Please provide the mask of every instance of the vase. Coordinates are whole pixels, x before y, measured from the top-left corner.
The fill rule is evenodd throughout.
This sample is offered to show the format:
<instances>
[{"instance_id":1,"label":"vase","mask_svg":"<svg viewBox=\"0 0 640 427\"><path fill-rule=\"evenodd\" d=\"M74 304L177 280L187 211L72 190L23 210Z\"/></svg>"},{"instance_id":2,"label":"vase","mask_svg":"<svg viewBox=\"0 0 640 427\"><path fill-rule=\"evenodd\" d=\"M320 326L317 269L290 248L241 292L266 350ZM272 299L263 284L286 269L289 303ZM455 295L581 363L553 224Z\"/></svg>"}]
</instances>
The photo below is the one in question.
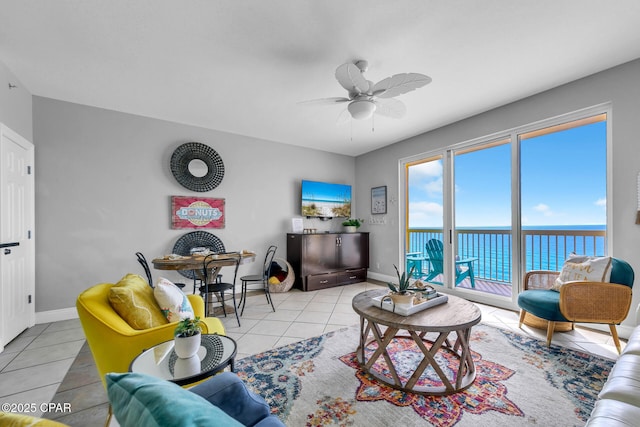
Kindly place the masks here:
<instances>
[{"instance_id":1,"label":"vase","mask_svg":"<svg viewBox=\"0 0 640 427\"><path fill-rule=\"evenodd\" d=\"M199 333L193 336L185 337L180 337L176 336L174 340L174 350L179 358L189 358L195 355L198 351L200 347L201 341L201 334Z\"/></svg>"},{"instance_id":2,"label":"vase","mask_svg":"<svg viewBox=\"0 0 640 427\"><path fill-rule=\"evenodd\" d=\"M357 231L357 227L355 226L344 226L344 231L347 233L355 233Z\"/></svg>"},{"instance_id":3,"label":"vase","mask_svg":"<svg viewBox=\"0 0 640 427\"><path fill-rule=\"evenodd\" d=\"M409 308L413 306L414 296L415 296L413 292L408 291L403 294L399 293L391 293L390 296L395 306L400 307Z\"/></svg>"}]
</instances>

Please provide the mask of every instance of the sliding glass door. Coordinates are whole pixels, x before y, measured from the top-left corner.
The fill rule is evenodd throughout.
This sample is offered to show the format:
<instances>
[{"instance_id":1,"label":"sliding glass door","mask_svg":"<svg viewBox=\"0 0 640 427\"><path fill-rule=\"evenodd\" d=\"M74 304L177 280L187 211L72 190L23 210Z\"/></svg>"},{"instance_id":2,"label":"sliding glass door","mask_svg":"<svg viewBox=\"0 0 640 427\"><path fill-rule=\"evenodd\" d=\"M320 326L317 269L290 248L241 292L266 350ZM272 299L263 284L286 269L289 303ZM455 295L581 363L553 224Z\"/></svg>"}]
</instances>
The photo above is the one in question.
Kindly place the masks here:
<instances>
[{"instance_id":1,"label":"sliding glass door","mask_svg":"<svg viewBox=\"0 0 640 427\"><path fill-rule=\"evenodd\" d=\"M560 270L564 261L570 253L601 256L606 254L607 152L607 128L606 113L536 130L519 135L521 156L520 168L522 237L524 270Z\"/></svg>"},{"instance_id":2,"label":"sliding glass door","mask_svg":"<svg viewBox=\"0 0 640 427\"><path fill-rule=\"evenodd\" d=\"M477 292L482 292L511 298L512 293L511 279L512 275L512 189L512 153L510 139L504 138L498 140L454 151L454 229L452 247L455 253L452 277L455 275L454 283L456 287Z\"/></svg>"},{"instance_id":3,"label":"sliding glass door","mask_svg":"<svg viewBox=\"0 0 640 427\"><path fill-rule=\"evenodd\" d=\"M406 209L405 264L406 271L413 271L413 278L427 279L431 273L430 281L443 283L442 277L435 277L433 261L428 260L426 254L426 244L432 239L443 240L443 221L444 203L443 156L435 156L415 162L405 164L405 180L408 184L406 190L407 209Z\"/></svg>"},{"instance_id":4,"label":"sliding glass door","mask_svg":"<svg viewBox=\"0 0 640 427\"><path fill-rule=\"evenodd\" d=\"M607 255L607 157L610 131L607 126L608 109L604 107L506 131L501 135L460 144L404 161L406 199L405 212L404 261L407 271L413 267L416 277L464 297L506 306L513 305L521 289L522 277L528 271L538 269L560 270L564 261L571 252L590 255Z\"/></svg>"}]
</instances>

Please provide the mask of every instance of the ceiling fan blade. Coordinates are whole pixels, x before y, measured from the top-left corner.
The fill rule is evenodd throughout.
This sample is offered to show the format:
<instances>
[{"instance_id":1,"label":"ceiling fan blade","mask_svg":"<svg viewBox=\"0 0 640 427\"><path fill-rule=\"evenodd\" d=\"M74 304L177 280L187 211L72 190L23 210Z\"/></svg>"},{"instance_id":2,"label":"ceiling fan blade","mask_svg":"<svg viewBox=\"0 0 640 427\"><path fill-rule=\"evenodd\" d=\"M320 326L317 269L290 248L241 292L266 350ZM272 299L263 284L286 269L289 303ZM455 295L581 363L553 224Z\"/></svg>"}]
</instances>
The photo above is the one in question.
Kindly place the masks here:
<instances>
[{"instance_id":1,"label":"ceiling fan blade","mask_svg":"<svg viewBox=\"0 0 640 427\"><path fill-rule=\"evenodd\" d=\"M317 99L297 102L299 103L296 104L308 106L321 105L328 105L346 102L352 101L348 98L342 97L332 97L328 98Z\"/></svg>"},{"instance_id":2,"label":"ceiling fan blade","mask_svg":"<svg viewBox=\"0 0 640 427\"><path fill-rule=\"evenodd\" d=\"M402 101L395 99L389 98L384 99L376 99L373 101L376 105L375 113L383 116L392 118L397 119L402 118L406 113L406 106Z\"/></svg>"},{"instance_id":3,"label":"ceiling fan blade","mask_svg":"<svg viewBox=\"0 0 640 427\"><path fill-rule=\"evenodd\" d=\"M341 65L336 69L335 76L340 85L349 92L366 93L369 88L369 84L358 67L351 63L346 63Z\"/></svg>"},{"instance_id":4,"label":"ceiling fan blade","mask_svg":"<svg viewBox=\"0 0 640 427\"><path fill-rule=\"evenodd\" d=\"M429 84L432 80L431 78L425 75L416 73L400 73L384 79L374 85L372 92L374 96L381 98L388 98L400 95L414 90Z\"/></svg>"}]
</instances>

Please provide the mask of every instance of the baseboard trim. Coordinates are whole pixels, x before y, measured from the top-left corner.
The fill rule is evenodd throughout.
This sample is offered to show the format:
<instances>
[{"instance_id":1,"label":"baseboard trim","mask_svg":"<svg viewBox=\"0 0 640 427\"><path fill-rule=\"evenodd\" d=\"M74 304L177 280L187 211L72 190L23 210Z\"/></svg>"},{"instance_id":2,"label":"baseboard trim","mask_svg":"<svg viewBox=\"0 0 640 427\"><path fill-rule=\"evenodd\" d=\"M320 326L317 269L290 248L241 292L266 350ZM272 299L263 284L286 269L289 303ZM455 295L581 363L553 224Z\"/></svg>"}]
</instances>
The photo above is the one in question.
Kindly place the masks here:
<instances>
[{"instance_id":1,"label":"baseboard trim","mask_svg":"<svg viewBox=\"0 0 640 427\"><path fill-rule=\"evenodd\" d=\"M369 271L367 273L367 278L370 279L377 280L385 283L393 281L395 279L391 276L389 276L382 274Z\"/></svg>"},{"instance_id":2,"label":"baseboard trim","mask_svg":"<svg viewBox=\"0 0 640 427\"><path fill-rule=\"evenodd\" d=\"M75 307L69 308L40 312L36 312L35 323L38 324L48 323L66 320L76 319L79 317L77 311Z\"/></svg>"}]
</instances>

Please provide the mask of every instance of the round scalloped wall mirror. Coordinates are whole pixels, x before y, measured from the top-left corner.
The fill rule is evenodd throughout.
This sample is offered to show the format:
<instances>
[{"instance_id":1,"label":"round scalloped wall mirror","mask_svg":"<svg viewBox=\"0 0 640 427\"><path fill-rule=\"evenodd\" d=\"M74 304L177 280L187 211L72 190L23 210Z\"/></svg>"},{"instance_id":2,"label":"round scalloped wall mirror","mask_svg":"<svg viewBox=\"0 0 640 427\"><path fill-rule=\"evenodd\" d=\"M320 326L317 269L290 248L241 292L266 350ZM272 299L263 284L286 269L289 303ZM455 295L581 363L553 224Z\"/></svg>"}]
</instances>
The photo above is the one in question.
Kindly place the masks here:
<instances>
[{"instance_id":1,"label":"round scalloped wall mirror","mask_svg":"<svg viewBox=\"0 0 640 427\"><path fill-rule=\"evenodd\" d=\"M188 189L199 192L204 192L209 191L217 187L221 182L224 176L224 164L218 153L210 147L204 144L196 142L189 142L179 146L172 154L170 165L172 173L178 182L183 186Z\"/></svg>"}]
</instances>

